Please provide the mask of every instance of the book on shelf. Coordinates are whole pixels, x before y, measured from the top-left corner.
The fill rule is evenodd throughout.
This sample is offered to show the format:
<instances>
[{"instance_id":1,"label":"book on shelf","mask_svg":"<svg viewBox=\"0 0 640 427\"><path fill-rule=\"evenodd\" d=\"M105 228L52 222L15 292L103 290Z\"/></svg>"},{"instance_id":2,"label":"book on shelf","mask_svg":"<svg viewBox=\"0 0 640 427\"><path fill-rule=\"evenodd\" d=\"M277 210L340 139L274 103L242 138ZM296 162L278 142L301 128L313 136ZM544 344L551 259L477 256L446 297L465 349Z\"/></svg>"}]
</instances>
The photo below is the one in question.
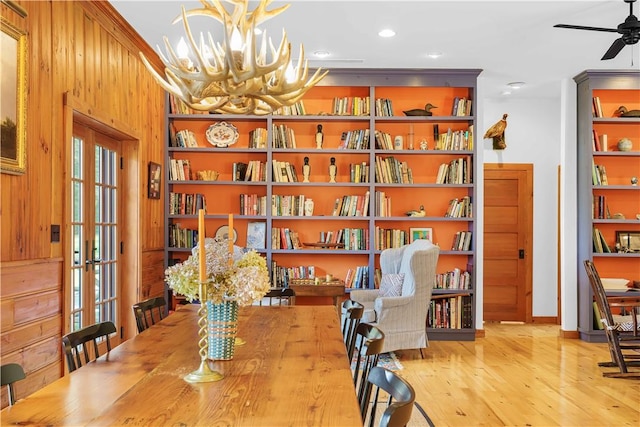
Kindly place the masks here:
<instances>
[{"instance_id":1,"label":"book on shelf","mask_svg":"<svg viewBox=\"0 0 640 427\"><path fill-rule=\"evenodd\" d=\"M592 102L593 100L593 113L594 117L598 118L602 118L603 116L603 112L600 99L599 96L594 96Z\"/></svg>"},{"instance_id":2,"label":"book on shelf","mask_svg":"<svg viewBox=\"0 0 640 427\"><path fill-rule=\"evenodd\" d=\"M246 174L247 172L248 164L243 162L234 162L233 164L233 168L232 173L233 181L245 181Z\"/></svg>"},{"instance_id":3,"label":"book on shelf","mask_svg":"<svg viewBox=\"0 0 640 427\"><path fill-rule=\"evenodd\" d=\"M473 324L472 296L466 294L444 295L432 294L432 299L430 303L430 307L427 319L427 328L440 328L463 329L471 328Z\"/></svg>"}]
</instances>

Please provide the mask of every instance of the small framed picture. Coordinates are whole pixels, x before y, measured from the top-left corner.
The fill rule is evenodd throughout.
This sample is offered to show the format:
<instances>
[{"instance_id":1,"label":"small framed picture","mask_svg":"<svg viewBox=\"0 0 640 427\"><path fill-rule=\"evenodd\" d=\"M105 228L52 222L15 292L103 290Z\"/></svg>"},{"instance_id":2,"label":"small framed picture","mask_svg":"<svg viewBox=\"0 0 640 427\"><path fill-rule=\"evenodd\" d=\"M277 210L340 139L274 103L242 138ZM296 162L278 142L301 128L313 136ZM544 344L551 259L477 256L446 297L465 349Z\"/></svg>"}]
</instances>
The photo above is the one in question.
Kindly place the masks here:
<instances>
[{"instance_id":1,"label":"small framed picture","mask_svg":"<svg viewBox=\"0 0 640 427\"><path fill-rule=\"evenodd\" d=\"M249 222L247 226L247 238L246 247L252 249L265 249L266 243L266 222Z\"/></svg>"},{"instance_id":2,"label":"small framed picture","mask_svg":"<svg viewBox=\"0 0 640 427\"><path fill-rule=\"evenodd\" d=\"M148 198L153 199L160 199L161 179L161 165L153 162L149 162L148 173Z\"/></svg>"},{"instance_id":3,"label":"small framed picture","mask_svg":"<svg viewBox=\"0 0 640 427\"><path fill-rule=\"evenodd\" d=\"M410 243L411 243L416 240L421 239L425 239L430 241L433 242L433 229L431 228L410 228Z\"/></svg>"},{"instance_id":4,"label":"small framed picture","mask_svg":"<svg viewBox=\"0 0 640 427\"><path fill-rule=\"evenodd\" d=\"M640 252L640 231L616 231L616 246L619 252Z\"/></svg>"}]
</instances>

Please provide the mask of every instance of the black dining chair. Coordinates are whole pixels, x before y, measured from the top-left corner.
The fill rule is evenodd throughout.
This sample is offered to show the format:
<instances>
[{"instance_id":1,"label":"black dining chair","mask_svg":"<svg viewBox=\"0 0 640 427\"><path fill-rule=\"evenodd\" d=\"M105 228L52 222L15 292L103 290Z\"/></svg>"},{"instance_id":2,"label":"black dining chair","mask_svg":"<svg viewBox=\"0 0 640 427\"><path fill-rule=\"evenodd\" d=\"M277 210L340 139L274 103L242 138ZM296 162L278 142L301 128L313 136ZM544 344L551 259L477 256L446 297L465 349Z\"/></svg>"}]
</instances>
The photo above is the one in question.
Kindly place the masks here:
<instances>
[{"instance_id":1,"label":"black dining chair","mask_svg":"<svg viewBox=\"0 0 640 427\"><path fill-rule=\"evenodd\" d=\"M352 360L355 344L356 330L362 318L364 311L364 305L351 299L346 299L342 305L342 333L347 353L348 359L350 362Z\"/></svg>"},{"instance_id":2,"label":"black dining chair","mask_svg":"<svg viewBox=\"0 0 640 427\"><path fill-rule=\"evenodd\" d=\"M355 357L353 364L353 373L354 385L357 391L358 400L360 402L370 394L371 387L367 380L370 370L378 364L379 357L382 352L384 344L384 333L377 327L367 323L360 323L356 330L356 335L354 351Z\"/></svg>"},{"instance_id":3,"label":"black dining chair","mask_svg":"<svg viewBox=\"0 0 640 427\"><path fill-rule=\"evenodd\" d=\"M8 390L8 396L9 406L12 406L16 400L15 395L15 391L13 385L17 381L25 379L26 377L25 373L21 365L16 363L10 363L0 366L0 372L1 386L7 386Z\"/></svg>"},{"instance_id":4,"label":"black dining chair","mask_svg":"<svg viewBox=\"0 0 640 427\"><path fill-rule=\"evenodd\" d=\"M99 357L99 352L98 345L102 338L106 341L107 351L111 351L110 334L116 333L116 328L114 323L110 321L97 323L67 334L63 336L62 341L63 348L66 358L69 372L72 372L81 367L83 358L85 364ZM90 357L88 343L93 341L93 358Z\"/></svg>"},{"instance_id":5,"label":"black dining chair","mask_svg":"<svg viewBox=\"0 0 640 427\"><path fill-rule=\"evenodd\" d=\"M164 297L154 297L137 303L132 306L135 316L138 333L140 333L147 329L158 321L164 318L166 307L166 301Z\"/></svg>"},{"instance_id":6,"label":"black dining chair","mask_svg":"<svg viewBox=\"0 0 640 427\"><path fill-rule=\"evenodd\" d=\"M393 372L382 367L375 367L371 368L367 380L372 392L366 396L360 401L360 405L363 424L372 427L376 424L378 400L380 397L380 389L388 394L386 401L386 407L380 418L378 425L381 427L403 427L407 425L411 418L413 406L415 399L415 392L412 386L405 380Z\"/></svg>"}]
</instances>

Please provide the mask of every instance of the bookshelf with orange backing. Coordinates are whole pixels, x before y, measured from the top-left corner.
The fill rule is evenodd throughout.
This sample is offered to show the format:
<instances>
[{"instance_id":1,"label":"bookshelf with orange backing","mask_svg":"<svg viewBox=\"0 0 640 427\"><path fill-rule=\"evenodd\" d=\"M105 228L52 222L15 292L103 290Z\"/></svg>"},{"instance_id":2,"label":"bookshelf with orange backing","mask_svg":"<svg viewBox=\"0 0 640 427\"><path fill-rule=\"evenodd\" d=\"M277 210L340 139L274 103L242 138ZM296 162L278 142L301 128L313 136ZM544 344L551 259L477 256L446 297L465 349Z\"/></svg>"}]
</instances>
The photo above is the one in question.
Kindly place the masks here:
<instances>
[{"instance_id":1,"label":"bookshelf with orange backing","mask_svg":"<svg viewBox=\"0 0 640 427\"><path fill-rule=\"evenodd\" d=\"M475 145L455 150L436 150L435 129L441 134L476 130L476 83L479 70L375 70L335 69L302 99L306 115L235 116L211 114L168 114L168 120L177 130L188 129L193 131L198 142L197 148L167 148L167 159L188 159L192 170L215 170L220 173L217 181L167 181L165 188L166 199L172 191L205 194L207 208L206 219L207 237L213 237L217 229L226 224L228 214L233 213L239 247L246 242L246 230L249 222L264 221L266 230L266 247L260 250L270 265L289 267L314 265L316 276L324 277L327 273L344 280L348 270L360 266L368 266L369 280L364 286L374 288L374 270L379 267L380 249L375 248L373 239L376 228L405 230L408 234L410 228L432 228L434 241L442 248L437 273L445 273L455 268L470 269L474 280L475 238L467 251L451 250L456 231L475 231L475 203L470 217L458 218L444 217L451 199L468 196L475 202ZM340 247L314 247L322 231L346 229L360 229L369 237L369 247L350 251ZM412 169L413 183L377 183L375 179L375 158L391 156L405 163ZM303 196L314 200L314 210L311 216L295 215L281 216L272 211L270 201L277 196ZM225 148L214 147L204 138L207 128L220 120L237 126L240 136L235 144ZM438 166L459 158L467 159L469 179L466 183L436 184ZM332 216L336 200L346 195L363 197L369 192L368 213L361 216ZM232 181L232 163L258 160L267 165L264 181ZM354 97L368 100L369 115L332 115L334 99L343 97L349 106ZM430 339L471 340L475 338L475 323L466 328L439 328L428 331ZM240 194L254 194L267 199L266 211L258 215L240 215ZM283 228L297 232L302 247L298 249L272 248L273 230ZM369 146L363 149L339 149L343 133L365 130L369 132ZM299 182L274 182L272 166L273 160L294 165ZM273 148L274 127L288 127L295 135L296 147ZM375 147L375 131L403 137L403 146L392 150ZM268 140L265 148L249 148L249 131L259 127L267 129ZM195 215L166 215L166 228L177 223L186 228L196 228ZM375 194L382 191L393 200L389 217L375 210ZM368 178L360 182L350 182L350 165L368 165ZM393 116L376 116L375 101L381 98L391 100ZM186 258L190 250L166 246L166 263ZM470 114L454 115L453 102L463 98L471 101ZM432 116L406 116L402 111L423 108L427 102L435 106ZM309 158L310 182L302 182L302 168L305 156ZM336 183L329 183L329 166L333 157L337 168ZM408 217L405 212L418 209L422 203L427 213L422 217ZM317 125L322 125L323 143L321 150L316 147ZM475 306L475 289L460 291L470 296ZM426 140L427 150L420 149L421 140ZM437 289L434 294L451 292L446 289Z\"/></svg>"}]
</instances>

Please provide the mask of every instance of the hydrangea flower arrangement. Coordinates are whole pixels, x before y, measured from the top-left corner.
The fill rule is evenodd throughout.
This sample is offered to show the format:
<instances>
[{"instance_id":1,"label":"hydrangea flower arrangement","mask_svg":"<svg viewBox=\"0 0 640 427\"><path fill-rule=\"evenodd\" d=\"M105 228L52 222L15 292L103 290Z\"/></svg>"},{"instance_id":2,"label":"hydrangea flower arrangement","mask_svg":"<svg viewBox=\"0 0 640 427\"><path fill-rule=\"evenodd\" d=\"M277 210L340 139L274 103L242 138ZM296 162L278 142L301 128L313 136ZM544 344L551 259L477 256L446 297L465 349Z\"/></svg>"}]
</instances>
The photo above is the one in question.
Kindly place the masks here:
<instances>
[{"instance_id":1,"label":"hydrangea flower arrangement","mask_svg":"<svg viewBox=\"0 0 640 427\"><path fill-rule=\"evenodd\" d=\"M230 300L236 301L239 306L247 306L264 297L270 288L269 274L265 259L254 250L243 252L240 248L234 247L233 258L229 251L228 240L207 238L205 242L207 278L208 279L207 294L207 300L215 304ZM194 247L188 259L181 263L168 267L165 271L165 279L169 286L175 293L185 296L190 302L199 299L199 247Z\"/></svg>"}]
</instances>

